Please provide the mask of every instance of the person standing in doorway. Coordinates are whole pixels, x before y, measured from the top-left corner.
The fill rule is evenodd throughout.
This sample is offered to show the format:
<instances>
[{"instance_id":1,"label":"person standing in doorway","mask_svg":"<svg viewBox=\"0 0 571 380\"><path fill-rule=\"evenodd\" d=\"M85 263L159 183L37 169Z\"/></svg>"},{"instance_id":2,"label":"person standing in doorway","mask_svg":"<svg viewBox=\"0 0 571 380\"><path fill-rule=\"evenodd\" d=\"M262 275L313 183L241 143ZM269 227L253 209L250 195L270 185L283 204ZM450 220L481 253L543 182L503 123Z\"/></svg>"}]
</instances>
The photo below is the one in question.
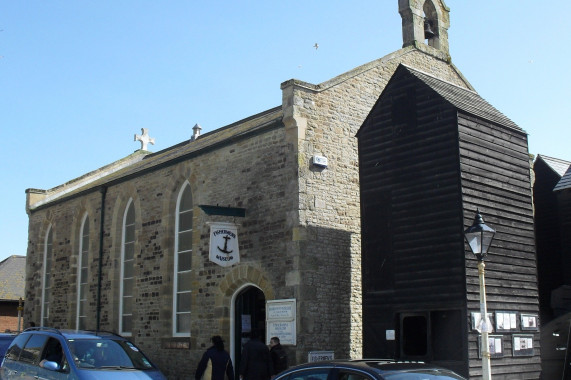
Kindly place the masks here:
<instances>
[{"instance_id":1,"label":"person standing in doorway","mask_svg":"<svg viewBox=\"0 0 571 380\"><path fill-rule=\"evenodd\" d=\"M270 355L272 360L273 368L272 377L287 369L288 366L287 361L287 353L283 347L280 343L279 337L272 337L270 340Z\"/></svg>"},{"instance_id":2,"label":"person standing in doorway","mask_svg":"<svg viewBox=\"0 0 571 380\"><path fill-rule=\"evenodd\" d=\"M234 370L230 356L224 348L224 340L219 336L213 336L211 339L213 346L208 349L203 355L198 365L195 375L195 380L224 380L226 375L229 380L235 380Z\"/></svg>"},{"instance_id":3,"label":"person standing in doorway","mask_svg":"<svg viewBox=\"0 0 571 380\"><path fill-rule=\"evenodd\" d=\"M273 372L273 367L268 347L261 341L258 331L254 330L250 333L250 339L243 347L240 365L240 380L270 380Z\"/></svg>"}]
</instances>

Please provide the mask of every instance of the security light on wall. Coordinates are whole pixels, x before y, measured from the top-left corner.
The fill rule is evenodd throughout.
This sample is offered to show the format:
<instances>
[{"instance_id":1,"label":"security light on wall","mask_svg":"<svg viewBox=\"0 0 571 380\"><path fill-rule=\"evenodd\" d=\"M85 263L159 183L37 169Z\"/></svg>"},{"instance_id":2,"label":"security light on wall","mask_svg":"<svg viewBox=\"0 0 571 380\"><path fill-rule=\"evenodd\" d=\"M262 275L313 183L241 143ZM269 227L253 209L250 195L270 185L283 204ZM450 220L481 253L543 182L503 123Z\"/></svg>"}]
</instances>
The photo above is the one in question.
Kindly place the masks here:
<instances>
[{"instance_id":1,"label":"security light on wall","mask_svg":"<svg viewBox=\"0 0 571 380\"><path fill-rule=\"evenodd\" d=\"M314 165L319 167L326 168L328 165L328 161L326 157L317 155L314 155L312 159L313 166Z\"/></svg>"}]
</instances>

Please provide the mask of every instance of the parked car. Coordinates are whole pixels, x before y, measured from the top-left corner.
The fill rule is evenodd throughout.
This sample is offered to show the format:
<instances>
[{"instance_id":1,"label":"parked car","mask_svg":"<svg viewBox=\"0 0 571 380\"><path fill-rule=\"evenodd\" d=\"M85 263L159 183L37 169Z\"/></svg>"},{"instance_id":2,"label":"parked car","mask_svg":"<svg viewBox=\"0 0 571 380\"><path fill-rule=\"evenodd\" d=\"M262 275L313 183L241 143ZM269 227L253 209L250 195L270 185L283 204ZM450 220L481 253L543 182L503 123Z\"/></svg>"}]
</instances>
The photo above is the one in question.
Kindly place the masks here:
<instances>
[{"instance_id":1,"label":"parked car","mask_svg":"<svg viewBox=\"0 0 571 380\"><path fill-rule=\"evenodd\" d=\"M63 379L142 379L167 380L154 364L130 341L116 334L105 332L66 330L59 330L51 328L39 327L28 329L18 335L10 345L0 368L0 379L26 378Z\"/></svg>"},{"instance_id":2,"label":"parked car","mask_svg":"<svg viewBox=\"0 0 571 380\"><path fill-rule=\"evenodd\" d=\"M365 359L358 360L338 360L322 362L316 362L295 366L277 375L274 380L465 380L465 378L447 369L431 365L418 362L400 362L389 360Z\"/></svg>"},{"instance_id":3,"label":"parked car","mask_svg":"<svg viewBox=\"0 0 571 380\"><path fill-rule=\"evenodd\" d=\"M0 364L5 355L7 349L16 336L16 334L6 333L0 333Z\"/></svg>"}]
</instances>

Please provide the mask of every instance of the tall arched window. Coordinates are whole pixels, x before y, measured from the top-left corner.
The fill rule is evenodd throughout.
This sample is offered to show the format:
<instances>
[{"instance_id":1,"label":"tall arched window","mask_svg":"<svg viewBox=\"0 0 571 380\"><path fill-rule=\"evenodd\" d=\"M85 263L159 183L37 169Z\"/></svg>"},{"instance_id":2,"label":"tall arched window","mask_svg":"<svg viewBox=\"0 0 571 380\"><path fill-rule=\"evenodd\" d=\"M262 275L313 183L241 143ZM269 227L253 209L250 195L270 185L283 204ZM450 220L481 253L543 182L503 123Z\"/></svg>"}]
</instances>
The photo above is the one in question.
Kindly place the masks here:
<instances>
[{"instance_id":1,"label":"tall arched window","mask_svg":"<svg viewBox=\"0 0 571 380\"><path fill-rule=\"evenodd\" d=\"M44 247L43 268L43 282L42 297L41 320L41 326L49 326L49 310L50 306L49 302L51 295L51 283L52 257L53 235L52 226L50 225L46 234Z\"/></svg>"},{"instance_id":2,"label":"tall arched window","mask_svg":"<svg viewBox=\"0 0 571 380\"><path fill-rule=\"evenodd\" d=\"M190 333L191 291L191 283L190 279L191 271L193 220L192 192L188 183L186 183L181 190L177 204L176 216L175 247L174 269L173 320L173 335L178 336L184 336Z\"/></svg>"},{"instance_id":3,"label":"tall arched window","mask_svg":"<svg viewBox=\"0 0 571 380\"><path fill-rule=\"evenodd\" d=\"M133 290L134 288L134 260L135 238L135 215L134 206L131 198L127 205L123 220L122 246L121 253L121 271L120 294L120 311L119 330L122 335L130 336L132 331Z\"/></svg>"},{"instance_id":4,"label":"tall arched window","mask_svg":"<svg viewBox=\"0 0 571 380\"><path fill-rule=\"evenodd\" d=\"M87 313L88 276L89 252L89 221L88 214L85 214L80 230L78 262L78 275L77 288L78 290L76 329L86 329Z\"/></svg>"}]
</instances>

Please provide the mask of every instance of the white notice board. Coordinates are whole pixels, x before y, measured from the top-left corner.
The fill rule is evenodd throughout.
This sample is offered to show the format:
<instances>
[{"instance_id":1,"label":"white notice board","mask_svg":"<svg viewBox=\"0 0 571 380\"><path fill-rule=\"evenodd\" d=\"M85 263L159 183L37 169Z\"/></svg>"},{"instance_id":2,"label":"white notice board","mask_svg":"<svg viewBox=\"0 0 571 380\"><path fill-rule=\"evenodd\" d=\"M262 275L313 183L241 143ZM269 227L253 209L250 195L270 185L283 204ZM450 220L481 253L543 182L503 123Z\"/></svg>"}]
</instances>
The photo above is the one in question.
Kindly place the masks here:
<instances>
[{"instance_id":1,"label":"white notice board","mask_svg":"<svg viewBox=\"0 0 571 380\"><path fill-rule=\"evenodd\" d=\"M311 362L325 361L334 360L334 351L310 351L308 354L308 362L313 363Z\"/></svg>"},{"instance_id":2,"label":"white notice board","mask_svg":"<svg viewBox=\"0 0 571 380\"><path fill-rule=\"evenodd\" d=\"M266 306L266 343L269 344L270 338L276 336L279 338L282 345L296 345L296 299L284 299L278 300L267 301Z\"/></svg>"}]
</instances>

